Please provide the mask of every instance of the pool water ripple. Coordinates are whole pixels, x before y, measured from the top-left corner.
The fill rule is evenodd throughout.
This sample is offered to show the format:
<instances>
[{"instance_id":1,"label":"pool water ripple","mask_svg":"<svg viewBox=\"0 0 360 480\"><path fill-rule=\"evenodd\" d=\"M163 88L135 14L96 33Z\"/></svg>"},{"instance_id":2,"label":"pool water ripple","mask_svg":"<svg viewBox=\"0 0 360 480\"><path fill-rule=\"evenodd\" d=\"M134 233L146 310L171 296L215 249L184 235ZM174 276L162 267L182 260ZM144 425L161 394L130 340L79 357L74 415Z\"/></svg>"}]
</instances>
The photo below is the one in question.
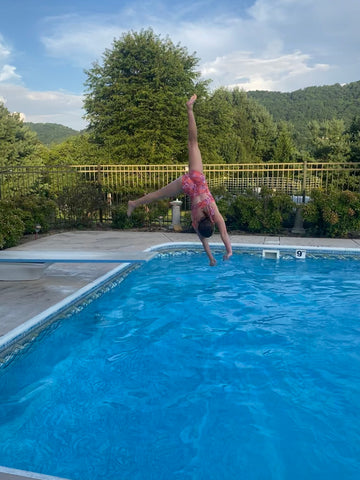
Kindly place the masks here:
<instances>
[{"instance_id":1,"label":"pool water ripple","mask_svg":"<svg viewBox=\"0 0 360 480\"><path fill-rule=\"evenodd\" d=\"M124 281L77 313L58 322L0 372L0 465L81 480L160 479L273 480L357 479L360 468L360 425L358 414L360 399L360 299L357 263L346 260L269 260L250 255L234 255L233 259L214 268L206 267L204 255L180 256L155 259L126 277Z\"/></svg>"}]
</instances>

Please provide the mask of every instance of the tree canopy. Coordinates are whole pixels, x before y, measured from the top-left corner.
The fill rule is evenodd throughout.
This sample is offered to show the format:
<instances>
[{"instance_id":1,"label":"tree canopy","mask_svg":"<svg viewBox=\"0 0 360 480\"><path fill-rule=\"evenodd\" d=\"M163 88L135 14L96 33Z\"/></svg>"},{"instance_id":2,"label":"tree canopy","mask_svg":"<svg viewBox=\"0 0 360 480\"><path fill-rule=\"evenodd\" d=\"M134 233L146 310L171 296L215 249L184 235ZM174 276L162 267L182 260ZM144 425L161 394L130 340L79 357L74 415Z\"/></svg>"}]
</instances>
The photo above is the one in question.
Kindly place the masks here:
<instances>
[{"instance_id":1,"label":"tree canopy","mask_svg":"<svg viewBox=\"0 0 360 480\"><path fill-rule=\"evenodd\" d=\"M15 165L22 165L41 164L43 161L43 152L45 147L42 146L37 138L36 134L26 127L21 119L19 114L13 114L0 102L0 166Z\"/></svg>"},{"instance_id":2,"label":"tree canopy","mask_svg":"<svg viewBox=\"0 0 360 480\"><path fill-rule=\"evenodd\" d=\"M87 71L87 92L84 104L91 134L94 142L112 152L112 163L172 163L184 160L184 140L186 133L186 118L185 101L192 93L203 94L206 89L206 82L199 81L200 73L195 69L199 60L193 55L188 54L186 48L173 44L168 38L162 39L150 29L139 32L129 32L113 42L113 48L105 50L102 63L95 62L92 68Z\"/></svg>"}]
</instances>

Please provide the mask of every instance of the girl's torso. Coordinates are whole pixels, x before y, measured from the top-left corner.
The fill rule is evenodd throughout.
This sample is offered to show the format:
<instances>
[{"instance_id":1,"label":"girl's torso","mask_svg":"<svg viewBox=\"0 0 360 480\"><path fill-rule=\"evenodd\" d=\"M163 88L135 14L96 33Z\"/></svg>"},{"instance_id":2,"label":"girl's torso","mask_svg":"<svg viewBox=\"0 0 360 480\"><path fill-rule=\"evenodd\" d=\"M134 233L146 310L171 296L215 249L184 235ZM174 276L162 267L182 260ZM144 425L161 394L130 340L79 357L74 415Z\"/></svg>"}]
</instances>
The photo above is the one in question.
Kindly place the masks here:
<instances>
[{"instance_id":1,"label":"girl's torso","mask_svg":"<svg viewBox=\"0 0 360 480\"><path fill-rule=\"evenodd\" d=\"M194 227L196 228L199 221L206 215L214 222L215 210L215 201L209 190L205 177L202 172L195 171L191 171L182 177L182 186L184 193L190 196L191 201L192 221Z\"/></svg>"}]
</instances>

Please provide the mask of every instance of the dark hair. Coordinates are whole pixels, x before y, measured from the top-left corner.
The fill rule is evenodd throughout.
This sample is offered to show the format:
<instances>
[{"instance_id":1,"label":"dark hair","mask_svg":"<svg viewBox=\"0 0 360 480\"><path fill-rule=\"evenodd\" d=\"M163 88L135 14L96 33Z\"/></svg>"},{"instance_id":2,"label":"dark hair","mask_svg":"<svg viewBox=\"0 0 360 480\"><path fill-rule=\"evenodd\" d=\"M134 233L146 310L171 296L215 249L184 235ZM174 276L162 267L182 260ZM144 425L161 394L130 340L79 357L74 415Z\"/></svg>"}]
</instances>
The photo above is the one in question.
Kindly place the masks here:
<instances>
[{"instance_id":1,"label":"dark hair","mask_svg":"<svg viewBox=\"0 0 360 480\"><path fill-rule=\"evenodd\" d=\"M208 238L212 236L214 232L214 225L208 217L204 217L206 218L201 219L198 224L198 231L202 237Z\"/></svg>"}]
</instances>

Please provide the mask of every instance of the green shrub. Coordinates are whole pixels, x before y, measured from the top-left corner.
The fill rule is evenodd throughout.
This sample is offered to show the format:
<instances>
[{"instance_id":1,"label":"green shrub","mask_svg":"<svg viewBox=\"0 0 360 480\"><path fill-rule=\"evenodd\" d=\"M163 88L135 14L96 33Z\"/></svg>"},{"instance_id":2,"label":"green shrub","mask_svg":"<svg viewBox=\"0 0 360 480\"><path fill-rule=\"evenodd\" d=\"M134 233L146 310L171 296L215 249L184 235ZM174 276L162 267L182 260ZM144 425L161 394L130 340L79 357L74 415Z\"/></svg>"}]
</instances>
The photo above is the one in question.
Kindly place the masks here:
<instances>
[{"instance_id":1,"label":"green shrub","mask_svg":"<svg viewBox=\"0 0 360 480\"><path fill-rule=\"evenodd\" d=\"M127 205L122 205L113 207L111 212L112 222L111 226L115 229L126 229L135 228L139 227L139 228L144 226L146 221L145 214L145 209L135 209L130 217L127 216Z\"/></svg>"},{"instance_id":2,"label":"green shrub","mask_svg":"<svg viewBox=\"0 0 360 480\"><path fill-rule=\"evenodd\" d=\"M259 194L251 191L244 195L236 196L228 208L227 217L227 223L230 229L237 229L251 232L252 233L280 233L286 224L290 224L290 218L294 218L295 204L287 194L276 192L263 188Z\"/></svg>"},{"instance_id":3,"label":"green shrub","mask_svg":"<svg viewBox=\"0 0 360 480\"><path fill-rule=\"evenodd\" d=\"M25 227L25 234L30 234L35 232L35 225L41 225L41 232L47 232L55 222L56 212L57 206L54 200L34 194L29 196L20 197L15 201L15 205L22 211L20 215Z\"/></svg>"},{"instance_id":4,"label":"green shrub","mask_svg":"<svg viewBox=\"0 0 360 480\"><path fill-rule=\"evenodd\" d=\"M161 200L153 204L140 206L133 211L130 219L127 215L127 204L123 204L118 206L114 206L111 211L112 213L112 228L119 229L135 228L150 227L153 222L159 222L159 217L164 217L168 214L169 208L169 200Z\"/></svg>"},{"instance_id":5,"label":"green shrub","mask_svg":"<svg viewBox=\"0 0 360 480\"><path fill-rule=\"evenodd\" d=\"M0 249L9 248L17 245L22 237L25 229L24 224L21 218L22 211L15 208L13 203L5 201L0 201Z\"/></svg>"},{"instance_id":6,"label":"green shrub","mask_svg":"<svg viewBox=\"0 0 360 480\"><path fill-rule=\"evenodd\" d=\"M58 196L56 201L59 209L62 214L64 221L72 226L83 226L87 227L91 226L97 217L100 210L105 209L107 205L104 192L99 184L91 182L79 181L78 183L72 186L65 186Z\"/></svg>"},{"instance_id":7,"label":"green shrub","mask_svg":"<svg viewBox=\"0 0 360 480\"><path fill-rule=\"evenodd\" d=\"M311 194L311 200L303 209L304 226L313 234L331 237L345 237L352 233L360 232L360 194L348 191L335 191L328 193L323 192L319 190L314 190Z\"/></svg>"}]
</instances>

